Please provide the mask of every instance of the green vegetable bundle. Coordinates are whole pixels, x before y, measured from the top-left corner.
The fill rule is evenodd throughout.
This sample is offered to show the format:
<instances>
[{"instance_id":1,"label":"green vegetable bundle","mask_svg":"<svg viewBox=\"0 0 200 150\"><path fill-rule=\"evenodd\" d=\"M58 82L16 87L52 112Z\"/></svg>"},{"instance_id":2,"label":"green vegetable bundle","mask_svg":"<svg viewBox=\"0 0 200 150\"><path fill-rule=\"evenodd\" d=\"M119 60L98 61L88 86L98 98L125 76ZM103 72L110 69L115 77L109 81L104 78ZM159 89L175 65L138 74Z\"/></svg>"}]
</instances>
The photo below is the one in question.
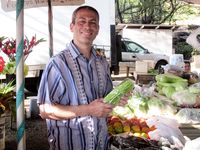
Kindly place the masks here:
<instances>
[{"instance_id":1,"label":"green vegetable bundle","mask_svg":"<svg viewBox=\"0 0 200 150\"><path fill-rule=\"evenodd\" d=\"M156 80L157 90L159 93L160 94L162 94L169 98L171 98L173 94L177 91L181 91L186 89L187 87L188 89L188 82L187 80L175 75L169 74L160 74L156 76Z\"/></svg>"},{"instance_id":2,"label":"green vegetable bundle","mask_svg":"<svg viewBox=\"0 0 200 150\"><path fill-rule=\"evenodd\" d=\"M132 90L133 90L134 86L134 84L132 80L128 78L127 78L124 80L117 86L107 95L106 96L104 99L104 102L112 104L117 104L120 100L122 96L128 93Z\"/></svg>"},{"instance_id":3,"label":"green vegetable bundle","mask_svg":"<svg viewBox=\"0 0 200 150\"><path fill-rule=\"evenodd\" d=\"M186 82L187 84L187 80L175 75L171 74L158 74L160 75L156 75L155 79L157 80L155 81L166 83L171 83L182 82Z\"/></svg>"}]
</instances>

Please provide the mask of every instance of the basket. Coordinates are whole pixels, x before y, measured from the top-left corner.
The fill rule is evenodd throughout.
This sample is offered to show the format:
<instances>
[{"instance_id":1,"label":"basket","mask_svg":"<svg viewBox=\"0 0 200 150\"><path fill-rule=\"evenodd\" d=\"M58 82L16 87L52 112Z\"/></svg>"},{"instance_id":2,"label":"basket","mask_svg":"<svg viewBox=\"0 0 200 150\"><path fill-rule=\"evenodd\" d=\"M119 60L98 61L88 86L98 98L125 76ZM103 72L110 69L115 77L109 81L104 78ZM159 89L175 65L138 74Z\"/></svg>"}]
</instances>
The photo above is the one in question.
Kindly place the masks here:
<instances>
[{"instance_id":1,"label":"basket","mask_svg":"<svg viewBox=\"0 0 200 150\"><path fill-rule=\"evenodd\" d=\"M1 116L0 117L0 148L1 150L5 149L5 116L3 115Z\"/></svg>"},{"instance_id":2,"label":"basket","mask_svg":"<svg viewBox=\"0 0 200 150\"><path fill-rule=\"evenodd\" d=\"M141 150L139 149L146 150L161 150L160 146L159 146L157 141L153 141L153 140L146 139L139 137L132 136L127 134L118 134L120 135L115 135L111 136L109 143L110 143L109 150Z\"/></svg>"}]
</instances>

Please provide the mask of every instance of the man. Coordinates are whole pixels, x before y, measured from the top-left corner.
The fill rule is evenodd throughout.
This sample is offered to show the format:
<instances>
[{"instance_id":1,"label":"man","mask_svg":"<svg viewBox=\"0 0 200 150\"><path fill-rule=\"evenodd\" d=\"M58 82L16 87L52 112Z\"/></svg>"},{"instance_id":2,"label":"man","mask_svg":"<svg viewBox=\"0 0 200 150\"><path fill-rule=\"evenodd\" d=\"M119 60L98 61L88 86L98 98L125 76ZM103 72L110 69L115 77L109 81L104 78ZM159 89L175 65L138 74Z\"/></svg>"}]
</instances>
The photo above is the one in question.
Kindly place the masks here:
<instances>
[{"instance_id":1,"label":"man","mask_svg":"<svg viewBox=\"0 0 200 150\"><path fill-rule=\"evenodd\" d=\"M184 72L186 73L190 73L191 72L191 68L190 63L189 61L185 61L184 64L185 64L184 67Z\"/></svg>"},{"instance_id":2,"label":"man","mask_svg":"<svg viewBox=\"0 0 200 150\"><path fill-rule=\"evenodd\" d=\"M95 8L88 6L81 6L74 11L70 28L73 33L73 39L66 49L51 59L44 72L42 77L38 94L38 102L39 104L41 117L46 119L48 130L48 141L50 146L50 150L99 150L108 149L108 136L106 122L106 118L113 108L112 105L104 103L103 98L112 90L112 83L109 71L109 66L104 57L97 55L95 51L92 47L93 41L96 37L99 31L99 15Z\"/></svg>"},{"instance_id":3,"label":"man","mask_svg":"<svg viewBox=\"0 0 200 150\"><path fill-rule=\"evenodd\" d=\"M191 65L189 61L185 61L184 64L185 62L184 70L182 76L184 78L188 80L189 85L192 84L199 82L199 79L197 78L199 78L197 73L191 71Z\"/></svg>"}]
</instances>

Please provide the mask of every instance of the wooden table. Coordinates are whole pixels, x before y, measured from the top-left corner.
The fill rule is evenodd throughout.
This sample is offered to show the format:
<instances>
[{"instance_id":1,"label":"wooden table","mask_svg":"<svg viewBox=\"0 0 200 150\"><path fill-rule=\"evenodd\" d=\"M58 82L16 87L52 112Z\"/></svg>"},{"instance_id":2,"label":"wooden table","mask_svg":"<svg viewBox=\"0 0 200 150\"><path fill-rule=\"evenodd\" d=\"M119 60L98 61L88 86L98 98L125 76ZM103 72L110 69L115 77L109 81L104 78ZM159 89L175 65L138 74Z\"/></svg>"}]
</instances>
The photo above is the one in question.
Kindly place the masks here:
<instances>
[{"instance_id":1,"label":"wooden table","mask_svg":"<svg viewBox=\"0 0 200 150\"><path fill-rule=\"evenodd\" d=\"M131 67L134 71L135 69L135 62L119 62L119 66L121 67L125 67L126 69L126 76L129 77L130 69Z\"/></svg>"}]
</instances>

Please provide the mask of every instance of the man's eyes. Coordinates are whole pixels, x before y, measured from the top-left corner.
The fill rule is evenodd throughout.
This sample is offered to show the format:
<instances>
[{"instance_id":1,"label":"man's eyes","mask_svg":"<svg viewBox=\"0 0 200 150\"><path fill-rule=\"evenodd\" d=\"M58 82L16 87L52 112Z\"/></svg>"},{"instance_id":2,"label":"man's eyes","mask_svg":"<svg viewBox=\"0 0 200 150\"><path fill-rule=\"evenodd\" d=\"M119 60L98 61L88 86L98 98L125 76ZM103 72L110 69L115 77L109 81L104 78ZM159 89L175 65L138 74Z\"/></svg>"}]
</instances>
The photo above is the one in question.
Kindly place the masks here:
<instances>
[{"instance_id":1,"label":"man's eyes","mask_svg":"<svg viewBox=\"0 0 200 150\"><path fill-rule=\"evenodd\" d=\"M77 21L81 24L83 24L87 22L84 20L81 20Z\"/></svg>"},{"instance_id":2,"label":"man's eyes","mask_svg":"<svg viewBox=\"0 0 200 150\"><path fill-rule=\"evenodd\" d=\"M97 24L96 21L88 21L88 22L85 20L79 20L78 23L83 24L88 23L92 25L92 24L96 25Z\"/></svg>"}]
</instances>

